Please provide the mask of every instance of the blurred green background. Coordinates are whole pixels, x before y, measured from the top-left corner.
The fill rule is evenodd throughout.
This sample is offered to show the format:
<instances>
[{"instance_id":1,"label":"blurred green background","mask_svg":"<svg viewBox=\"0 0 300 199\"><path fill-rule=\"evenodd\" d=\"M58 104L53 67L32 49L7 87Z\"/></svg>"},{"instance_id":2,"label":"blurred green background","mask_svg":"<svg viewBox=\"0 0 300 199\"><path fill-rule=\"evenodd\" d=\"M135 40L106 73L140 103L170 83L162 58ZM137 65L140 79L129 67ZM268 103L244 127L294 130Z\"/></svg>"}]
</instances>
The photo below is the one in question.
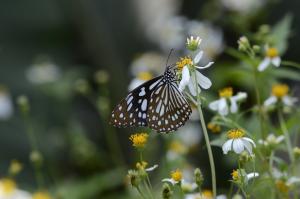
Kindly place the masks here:
<instances>
[{"instance_id":1,"label":"blurred green background","mask_svg":"<svg viewBox=\"0 0 300 199\"><path fill-rule=\"evenodd\" d=\"M241 14L226 11L218 0L208 1L192 0L174 1L170 0L158 1L159 10L147 10L147 1L129 0L76 0L70 1L42 0L12 1L2 0L0 6L0 82L10 93L14 109L11 118L0 120L0 177L5 176L11 159L17 159L24 164L24 171L16 178L20 186L30 190L35 190L37 186L32 167L29 162L30 147L26 131L29 122L33 127L40 150L44 157L43 170L45 177L45 187L68 198L122 198L117 193L123 193L126 171L135 162L135 154L130 145L128 138L133 129L116 129L109 126L107 122L111 108L127 93L127 87L132 77L130 70L131 61L145 52L152 51L157 52L166 57L170 48L165 49L149 35L147 27L151 26L152 16L172 13L172 15L184 16L188 20L208 21L223 32L223 42L225 46L237 47L236 41L240 36L257 30L260 24L275 24L287 14L292 15L292 30L288 49L284 56L286 60L300 61L298 53L300 40L298 36L300 29L300 15L298 9L300 5L299 0L279 1L268 1L259 9L253 9L248 16L237 17ZM16 104L16 98L21 95L27 95L31 107L29 121L24 122ZM30 68L40 64L56 65L54 70L28 75ZM193 156L189 159L206 169L208 162L204 151L200 161ZM233 60L225 52L214 57L215 63ZM37 76L49 74L54 76L41 85ZM155 162L159 161L160 148L155 148L151 157ZM220 175L228 173L231 168L224 168L220 165ZM159 145L162 139L156 136L157 140L154 144ZM215 149L216 157L222 153L219 149ZM219 182L225 188L228 184ZM221 74L213 76L218 78ZM165 60L160 65L164 66ZM109 148L116 145L114 149Z\"/></svg>"}]
</instances>

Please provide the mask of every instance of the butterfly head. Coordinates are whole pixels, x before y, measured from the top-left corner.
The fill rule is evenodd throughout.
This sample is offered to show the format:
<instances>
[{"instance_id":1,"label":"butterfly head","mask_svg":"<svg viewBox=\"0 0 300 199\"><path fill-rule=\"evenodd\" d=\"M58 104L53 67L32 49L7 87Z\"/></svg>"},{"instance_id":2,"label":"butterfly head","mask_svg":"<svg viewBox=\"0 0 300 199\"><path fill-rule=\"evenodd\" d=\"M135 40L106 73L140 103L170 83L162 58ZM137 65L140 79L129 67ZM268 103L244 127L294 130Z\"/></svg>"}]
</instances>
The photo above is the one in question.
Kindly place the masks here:
<instances>
[{"instance_id":1,"label":"butterfly head","mask_svg":"<svg viewBox=\"0 0 300 199\"><path fill-rule=\"evenodd\" d=\"M163 76L163 80L166 82L170 82L174 81L174 80L176 76L176 74L173 68L175 67L171 66L167 66Z\"/></svg>"}]
</instances>

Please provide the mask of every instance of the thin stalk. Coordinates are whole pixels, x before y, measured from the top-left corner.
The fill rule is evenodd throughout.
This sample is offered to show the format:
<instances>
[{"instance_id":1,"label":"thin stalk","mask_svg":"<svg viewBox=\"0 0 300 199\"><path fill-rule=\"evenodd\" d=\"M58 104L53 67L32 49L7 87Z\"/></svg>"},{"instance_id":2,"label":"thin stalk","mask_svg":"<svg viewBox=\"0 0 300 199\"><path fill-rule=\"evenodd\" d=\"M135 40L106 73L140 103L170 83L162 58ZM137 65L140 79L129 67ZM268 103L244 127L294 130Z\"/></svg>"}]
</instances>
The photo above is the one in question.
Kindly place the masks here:
<instances>
[{"instance_id":1,"label":"thin stalk","mask_svg":"<svg viewBox=\"0 0 300 199\"><path fill-rule=\"evenodd\" d=\"M138 185L137 187L136 187L139 193L143 199L147 199L146 198L140 189Z\"/></svg>"},{"instance_id":2,"label":"thin stalk","mask_svg":"<svg viewBox=\"0 0 300 199\"><path fill-rule=\"evenodd\" d=\"M278 117L281 129L284 135L286 144L287 146L287 148L290 160L292 164L293 165L295 161L293 153L293 150L288 130L285 124L285 123L281 110L278 109Z\"/></svg>"},{"instance_id":3,"label":"thin stalk","mask_svg":"<svg viewBox=\"0 0 300 199\"><path fill-rule=\"evenodd\" d=\"M207 148L209 159L211 171L212 178L212 182L213 198L216 198L216 177L214 161L213 155L212 151L208 134L206 127L206 126L200 102L198 101L199 105L198 103L197 108L199 112L200 120L204 136Z\"/></svg>"},{"instance_id":4,"label":"thin stalk","mask_svg":"<svg viewBox=\"0 0 300 199\"><path fill-rule=\"evenodd\" d=\"M200 93L197 81L196 71L195 72L194 70L192 74L196 85L194 85L196 90L197 97L196 101L197 99L195 106L196 104L199 113L200 119L201 124L205 140L207 148L209 158L211 173L212 182L213 198L216 198L216 177L214 160L212 151L208 134L205 121L204 118L201 106ZM193 99L192 97L191 100Z\"/></svg>"}]
</instances>

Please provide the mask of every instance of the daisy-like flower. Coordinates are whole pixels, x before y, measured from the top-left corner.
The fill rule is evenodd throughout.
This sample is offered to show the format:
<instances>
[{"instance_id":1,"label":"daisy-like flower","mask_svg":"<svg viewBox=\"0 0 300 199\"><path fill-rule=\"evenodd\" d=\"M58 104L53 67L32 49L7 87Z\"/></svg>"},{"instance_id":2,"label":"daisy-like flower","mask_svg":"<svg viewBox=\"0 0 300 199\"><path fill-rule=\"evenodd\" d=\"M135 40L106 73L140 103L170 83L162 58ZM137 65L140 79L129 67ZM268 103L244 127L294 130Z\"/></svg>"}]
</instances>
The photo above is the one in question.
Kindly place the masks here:
<instances>
[{"instance_id":1,"label":"daisy-like flower","mask_svg":"<svg viewBox=\"0 0 300 199\"><path fill-rule=\"evenodd\" d=\"M0 180L0 198L3 199L32 199L31 194L27 192L19 189L18 190L17 185L15 181L9 178L5 178Z\"/></svg>"},{"instance_id":2,"label":"daisy-like flower","mask_svg":"<svg viewBox=\"0 0 300 199\"><path fill-rule=\"evenodd\" d=\"M139 73L138 73L136 77L131 81L128 87L129 92L130 91L141 85L143 83L153 78L153 77L152 73L148 72L141 72Z\"/></svg>"},{"instance_id":3,"label":"daisy-like flower","mask_svg":"<svg viewBox=\"0 0 300 199\"><path fill-rule=\"evenodd\" d=\"M201 59L203 55L203 51L199 51L196 55L193 60L189 57L180 58L182 59L176 63L177 68L181 71L182 77L182 78L179 84L179 90L183 91L187 85L188 86L190 93L194 96L198 95L195 86L199 87L198 86L204 89L206 89L210 88L212 84L210 80L198 71L197 69L204 69L209 67L215 62L210 62L206 65L202 67L198 66L197 65ZM192 76L192 75L194 71L196 77Z\"/></svg>"},{"instance_id":4,"label":"daisy-like flower","mask_svg":"<svg viewBox=\"0 0 300 199\"><path fill-rule=\"evenodd\" d=\"M136 164L136 168L139 170L143 170L147 172L155 170L158 166L157 164L156 164L151 167L146 168L148 164L147 162L143 161L141 162L137 162Z\"/></svg>"},{"instance_id":5,"label":"daisy-like flower","mask_svg":"<svg viewBox=\"0 0 300 199\"><path fill-rule=\"evenodd\" d=\"M178 169L174 170L176 171L172 171L170 175L171 175L171 178L166 178L161 181L164 182L168 182L172 184L173 185L180 183L181 183L182 179L183 179L183 175L181 171Z\"/></svg>"},{"instance_id":6,"label":"daisy-like flower","mask_svg":"<svg viewBox=\"0 0 300 199\"><path fill-rule=\"evenodd\" d=\"M229 139L223 144L222 149L224 154L227 154L229 150L230 151L233 151L238 154L242 153L245 149L249 154L252 154L252 147L254 147L256 146L253 140L244 136L245 134L243 130L241 129L232 129L227 132L227 135Z\"/></svg>"},{"instance_id":7,"label":"daisy-like flower","mask_svg":"<svg viewBox=\"0 0 300 199\"><path fill-rule=\"evenodd\" d=\"M183 141L178 140L174 140L169 144L166 156L168 160L173 161L171 160L175 160L179 158L183 155L187 153L188 151L187 145L186 147L182 142Z\"/></svg>"},{"instance_id":8,"label":"daisy-like flower","mask_svg":"<svg viewBox=\"0 0 300 199\"><path fill-rule=\"evenodd\" d=\"M49 57L43 57L38 57L34 64L26 71L26 76L29 81L34 84L39 84L50 83L54 82L60 78L61 76L61 71L59 67L54 63L53 62Z\"/></svg>"},{"instance_id":9,"label":"daisy-like flower","mask_svg":"<svg viewBox=\"0 0 300 199\"><path fill-rule=\"evenodd\" d=\"M186 194L184 199L213 199L213 194L211 190L203 190L201 193L200 195L200 193ZM216 196L216 199L224 199L228 198L224 195L220 195Z\"/></svg>"},{"instance_id":10,"label":"daisy-like flower","mask_svg":"<svg viewBox=\"0 0 300 199\"><path fill-rule=\"evenodd\" d=\"M264 3L264 1L256 0L245 0L241 1L237 0L220 0L224 7L229 10L236 12L237 12L242 15L246 15L250 13L253 13L253 11L257 11Z\"/></svg>"},{"instance_id":11,"label":"daisy-like flower","mask_svg":"<svg viewBox=\"0 0 300 199\"><path fill-rule=\"evenodd\" d=\"M213 133L220 133L221 132L221 128L220 125L215 124L211 122L207 124L207 128Z\"/></svg>"},{"instance_id":12,"label":"daisy-like flower","mask_svg":"<svg viewBox=\"0 0 300 199\"><path fill-rule=\"evenodd\" d=\"M132 145L137 148L139 149L143 149L145 146L147 142L148 138L148 134L146 133L137 133L132 135L131 135L129 139L132 141Z\"/></svg>"},{"instance_id":13,"label":"daisy-like flower","mask_svg":"<svg viewBox=\"0 0 300 199\"><path fill-rule=\"evenodd\" d=\"M294 185L299 184L300 184L300 178L298 177L292 176L292 177L285 179L287 178L283 178L276 180L276 182L275 183L277 188L280 192L285 194L288 193L291 188L293 188Z\"/></svg>"},{"instance_id":14,"label":"daisy-like flower","mask_svg":"<svg viewBox=\"0 0 300 199\"><path fill-rule=\"evenodd\" d=\"M243 92L238 92L234 97L233 94L233 90L231 87L227 87L223 89L222 88L219 92L219 95L220 99L214 101L209 104L209 108L214 111L216 111L221 115L223 116L228 115L229 111L229 105L230 107L230 111L231 113L235 113L238 111L238 107L237 102L238 102L247 98L247 93Z\"/></svg>"},{"instance_id":15,"label":"daisy-like flower","mask_svg":"<svg viewBox=\"0 0 300 199\"><path fill-rule=\"evenodd\" d=\"M273 85L272 89L271 96L264 101L264 106L268 108L269 107L273 106L275 104L280 101L286 106L290 107L294 105L298 98L292 97L288 95L289 89L288 85L284 84L275 84L277 85Z\"/></svg>"},{"instance_id":16,"label":"daisy-like flower","mask_svg":"<svg viewBox=\"0 0 300 199\"><path fill-rule=\"evenodd\" d=\"M265 140L259 140L258 143L263 145L266 146L272 146L272 147L277 145L281 143L284 139L284 137L285 136L281 135L277 137L273 134L269 134Z\"/></svg>"},{"instance_id":17,"label":"daisy-like flower","mask_svg":"<svg viewBox=\"0 0 300 199\"><path fill-rule=\"evenodd\" d=\"M243 169L239 169L237 170L233 170L232 174L231 172L232 179L234 182L241 183L246 183L246 185L248 181L254 178L259 176L259 173L255 172L254 172L247 174Z\"/></svg>"},{"instance_id":18,"label":"daisy-like flower","mask_svg":"<svg viewBox=\"0 0 300 199\"><path fill-rule=\"evenodd\" d=\"M259 65L258 67L258 71L263 71L271 64L275 66L275 67L279 67L281 62L281 59L279 55L278 49L273 47L266 46L265 49L266 56L265 57Z\"/></svg>"},{"instance_id":19,"label":"daisy-like flower","mask_svg":"<svg viewBox=\"0 0 300 199\"><path fill-rule=\"evenodd\" d=\"M32 199L52 199L52 198L48 192L46 191L40 191L35 193L34 192Z\"/></svg>"}]
</instances>

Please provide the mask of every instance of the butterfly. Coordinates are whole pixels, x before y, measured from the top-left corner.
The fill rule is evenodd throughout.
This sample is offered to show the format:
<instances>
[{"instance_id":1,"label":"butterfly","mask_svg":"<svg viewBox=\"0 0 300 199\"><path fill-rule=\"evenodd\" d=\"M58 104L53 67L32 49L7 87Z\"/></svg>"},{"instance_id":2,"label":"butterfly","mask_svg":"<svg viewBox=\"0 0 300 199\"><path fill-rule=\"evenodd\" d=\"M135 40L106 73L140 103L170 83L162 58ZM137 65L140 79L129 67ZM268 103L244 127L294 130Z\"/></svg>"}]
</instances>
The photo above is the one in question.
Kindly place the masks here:
<instances>
[{"instance_id":1,"label":"butterfly","mask_svg":"<svg viewBox=\"0 0 300 199\"><path fill-rule=\"evenodd\" d=\"M163 132L167 133L176 130L180 127L183 126L188 119L192 111L190 106L184 95L178 88L176 74L172 66L167 66L163 74L144 83L133 90L118 104L112 112L110 123L117 127L146 126L160 133Z\"/></svg>"}]
</instances>

